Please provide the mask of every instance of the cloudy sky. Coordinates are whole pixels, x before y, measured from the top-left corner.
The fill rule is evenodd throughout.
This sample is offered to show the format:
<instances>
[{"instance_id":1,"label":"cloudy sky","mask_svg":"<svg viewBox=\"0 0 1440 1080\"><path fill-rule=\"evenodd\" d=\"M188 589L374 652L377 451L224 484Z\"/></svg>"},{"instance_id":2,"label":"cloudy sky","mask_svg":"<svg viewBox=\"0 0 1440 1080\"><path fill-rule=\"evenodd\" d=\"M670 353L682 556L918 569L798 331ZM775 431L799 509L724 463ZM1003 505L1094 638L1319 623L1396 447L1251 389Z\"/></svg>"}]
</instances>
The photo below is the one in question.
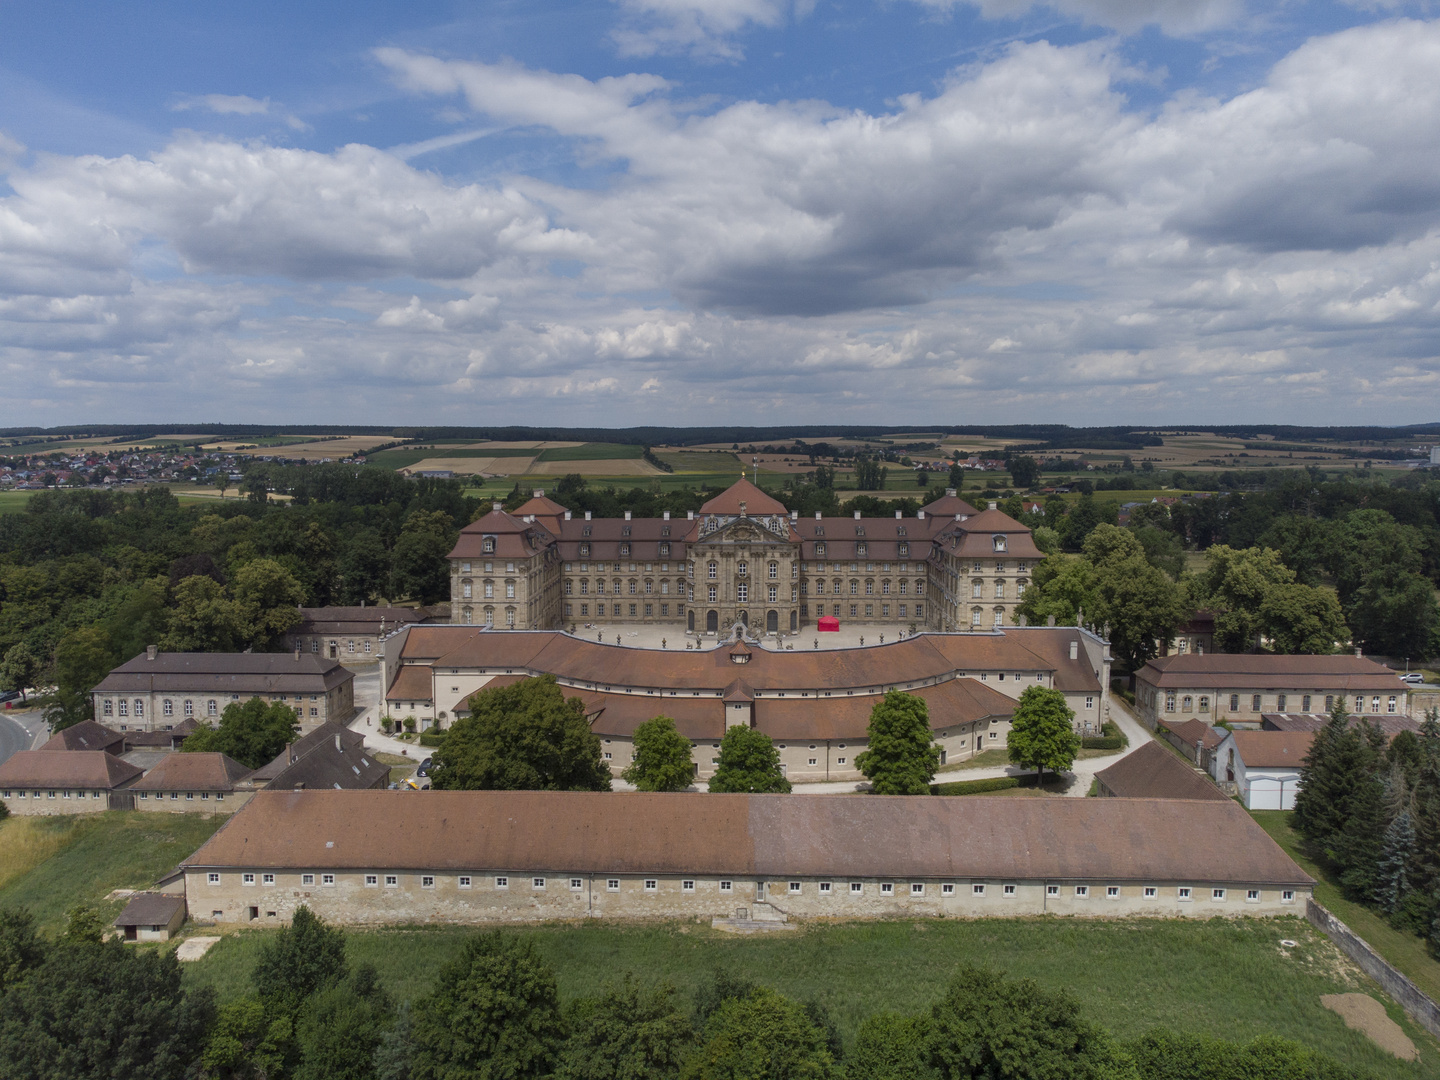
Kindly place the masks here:
<instances>
[{"instance_id":1,"label":"cloudy sky","mask_svg":"<svg viewBox=\"0 0 1440 1080\"><path fill-rule=\"evenodd\" d=\"M1050 0L499 0L492 2L6 0L0 29L0 426L156 420L602 424L731 422L1410 423L1440 416L1440 8L1401 0Z\"/></svg>"}]
</instances>

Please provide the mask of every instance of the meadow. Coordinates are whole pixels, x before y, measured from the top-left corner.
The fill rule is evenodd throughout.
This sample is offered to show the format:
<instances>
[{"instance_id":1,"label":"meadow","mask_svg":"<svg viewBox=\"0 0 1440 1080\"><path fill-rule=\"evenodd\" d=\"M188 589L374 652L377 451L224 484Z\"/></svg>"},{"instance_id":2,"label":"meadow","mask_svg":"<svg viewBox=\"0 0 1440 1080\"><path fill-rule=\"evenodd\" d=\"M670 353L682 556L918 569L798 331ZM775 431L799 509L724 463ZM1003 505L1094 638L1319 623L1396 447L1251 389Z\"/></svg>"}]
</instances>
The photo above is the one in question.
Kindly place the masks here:
<instances>
[{"instance_id":1,"label":"meadow","mask_svg":"<svg viewBox=\"0 0 1440 1080\"><path fill-rule=\"evenodd\" d=\"M0 513L21 511L33 496L36 493L32 490L10 490L8 491L0 491Z\"/></svg>"}]
</instances>

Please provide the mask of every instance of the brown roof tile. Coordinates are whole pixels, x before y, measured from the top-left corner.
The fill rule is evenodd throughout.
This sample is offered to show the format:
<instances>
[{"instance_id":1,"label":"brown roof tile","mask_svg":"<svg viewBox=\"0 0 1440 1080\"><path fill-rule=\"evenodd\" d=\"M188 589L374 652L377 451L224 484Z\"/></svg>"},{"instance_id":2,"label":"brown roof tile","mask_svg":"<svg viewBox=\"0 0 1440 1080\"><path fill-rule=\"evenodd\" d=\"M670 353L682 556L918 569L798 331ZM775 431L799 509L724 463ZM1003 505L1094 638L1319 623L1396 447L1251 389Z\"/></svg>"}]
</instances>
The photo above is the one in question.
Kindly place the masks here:
<instances>
[{"instance_id":1,"label":"brown roof tile","mask_svg":"<svg viewBox=\"0 0 1440 1080\"><path fill-rule=\"evenodd\" d=\"M1175 734L1185 743L1191 746L1204 746L1214 749L1223 739L1224 733L1197 719L1183 721L1161 720L1160 725Z\"/></svg>"},{"instance_id":2,"label":"brown roof tile","mask_svg":"<svg viewBox=\"0 0 1440 1080\"><path fill-rule=\"evenodd\" d=\"M1311 881L1243 810L1229 801L1082 799L1001 800L976 798L524 792L261 791L181 866L192 868L503 870L518 873L689 873L782 878L788 875L847 878L1197 882L1307 886Z\"/></svg>"},{"instance_id":3,"label":"brown roof tile","mask_svg":"<svg viewBox=\"0 0 1440 1080\"><path fill-rule=\"evenodd\" d=\"M323 693L353 679L355 675L337 661L311 654L274 653L161 653L151 660L144 653L113 669L92 693L122 693L265 694L285 692Z\"/></svg>"},{"instance_id":4,"label":"brown roof tile","mask_svg":"<svg viewBox=\"0 0 1440 1080\"><path fill-rule=\"evenodd\" d=\"M158 791L188 790L232 791L236 782L250 774L252 770L224 754L216 752L177 752L166 756L133 785L133 790Z\"/></svg>"},{"instance_id":5,"label":"brown roof tile","mask_svg":"<svg viewBox=\"0 0 1440 1080\"><path fill-rule=\"evenodd\" d=\"M1236 731L1232 733L1236 748L1242 761L1250 768L1269 768L1291 766L1299 768L1314 739L1314 732Z\"/></svg>"},{"instance_id":6,"label":"brown roof tile","mask_svg":"<svg viewBox=\"0 0 1440 1080\"><path fill-rule=\"evenodd\" d=\"M1152 740L1145 742L1114 764L1096 773L1096 780L1115 797L1211 800L1227 801L1227 797L1207 778L1181 760L1170 750Z\"/></svg>"},{"instance_id":7,"label":"brown roof tile","mask_svg":"<svg viewBox=\"0 0 1440 1080\"><path fill-rule=\"evenodd\" d=\"M119 753L118 747L126 742L126 734L105 727L93 721L87 720L58 732L38 749L47 751L110 750Z\"/></svg>"},{"instance_id":8,"label":"brown roof tile","mask_svg":"<svg viewBox=\"0 0 1440 1080\"><path fill-rule=\"evenodd\" d=\"M0 787L113 789L123 786L142 775L143 770L105 751L72 750L68 751L38 750L18 752L0 765Z\"/></svg>"},{"instance_id":9,"label":"brown roof tile","mask_svg":"<svg viewBox=\"0 0 1440 1080\"><path fill-rule=\"evenodd\" d=\"M1295 689L1380 690L1396 693L1409 689L1395 672L1369 659L1350 655L1300 655L1187 653L1167 655L1150 660L1137 676L1155 687L1185 689L1203 687L1258 689Z\"/></svg>"},{"instance_id":10,"label":"brown roof tile","mask_svg":"<svg viewBox=\"0 0 1440 1080\"><path fill-rule=\"evenodd\" d=\"M183 896L158 893L141 893L132 897L112 925L119 927L138 926L167 925L176 914L185 910L186 902Z\"/></svg>"},{"instance_id":11,"label":"brown roof tile","mask_svg":"<svg viewBox=\"0 0 1440 1080\"><path fill-rule=\"evenodd\" d=\"M745 503L745 513L750 517L780 515L788 515L788 510L779 502L749 481L742 479L702 505L700 514L737 515L741 513L741 503Z\"/></svg>"}]
</instances>

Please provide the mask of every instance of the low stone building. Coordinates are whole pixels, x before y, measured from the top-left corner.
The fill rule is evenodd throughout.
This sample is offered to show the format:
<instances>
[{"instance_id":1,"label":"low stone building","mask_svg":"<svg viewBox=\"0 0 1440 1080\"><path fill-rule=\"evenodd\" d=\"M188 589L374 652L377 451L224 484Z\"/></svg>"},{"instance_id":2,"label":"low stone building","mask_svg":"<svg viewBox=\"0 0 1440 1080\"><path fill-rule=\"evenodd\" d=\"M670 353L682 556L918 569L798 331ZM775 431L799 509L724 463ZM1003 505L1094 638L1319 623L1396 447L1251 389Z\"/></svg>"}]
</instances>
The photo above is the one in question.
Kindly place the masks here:
<instances>
[{"instance_id":1,"label":"low stone building","mask_svg":"<svg viewBox=\"0 0 1440 1080\"><path fill-rule=\"evenodd\" d=\"M141 777L143 770L103 750L36 750L19 752L0 764L0 797L15 815L41 815L101 812L110 809L128 809L132 799L127 789Z\"/></svg>"},{"instance_id":2,"label":"low stone building","mask_svg":"<svg viewBox=\"0 0 1440 1080\"><path fill-rule=\"evenodd\" d=\"M1067 627L1013 627L977 634L920 634L887 644L855 649L778 651L730 641L707 649L657 650L605 645L558 632L492 630L454 625L409 627L396 636L385 662L387 712L397 718L415 717L420 728L449 726L476 691L540 675L553 674L567 696L580 697L614 773L629 765L634 728L657 715L669 716L692 742L697 777L705 779L714 771L720 738L729 726L743 723L772 737L791 781L859 779L854 756L865 749L870 710L889 689L913 693L928 703L931 726L948 764L1005 744L1015 701L1025 688L1036 685L1060 690L1075 713L1075 728L1083 734L1100 730L1105 717L1110 659L1107 642L1084 630Z\"/></svg>"},{"instance_id":3,"label":"low stone building","mask_svg":"<svg viewBox=\"0 0 1440 1080\"><path fill-rule=\"evenodd\" d=\"M302 727L313 727L329 721L348 722L355 710L353 689L354 673L334 660L296 651L289 653L161 653L152 645L141 655L113 669L92 691L94 716L122 731L162 731L187 720L216 724L227 705L257 698L293 708Z\"/></svg>"},{"instance_id":4,"label":"low stone building","mask_svg":"<svg viewBox=\"0 0 1440 1080\"><path fill-rule=\"evenodd\" d=\"M300 607L301 621L286 633L290 649L335 660L349 666L374 664L382 658L386 639L405 626L426 621L435 615L429 608L361 606Z\"/></svg>"},{"instance_id":5,"label":"low stone building","mask_svg":"<svg viewBox=\"0 0 1440 1080\"><path fill-rule=\"evenodd\" d=\"M38 749L46 751L87 751L100 750L119 756L126 751L126 735L91 721L83 721L56 733Z\"/></svg>"},{"instance_id":6,"label":"low stone building","mask_svg":"<svg viewBox=\"0 0 1440 1080\"><path fill-rule=\"evenodd\" d=\"M133 896L113 923L125 941L148 942L161 942L170 940L183 924L186 916L186 904L183 896L161 893L141 893Z\"/></svg>"},{"instance_id":7,"label":"low stone building","mask_svg":"<svg viewBox=\"0 0 1440 1080\"><path fill-rule=\"evenodd\" d=\"M1198 719L1210 725L1224 719L1232 727L1260 728L1264 713L1327 713L1339 701L1352 713L1376 717L1410 714L1410 690L1397 673L1381 664L1357 655L1188 654L1161 656L1151 660L1135 676L1136 707L1140 720L1153 731L1159 722Z\"/></svg>"},{"instance_id":8,"label":"low stone building","mask_svg":"<svg viewBox=\"0 0 1440 1080\"><path fill-rule=\"evenodd\" d=\"M253 770L224 754L216 752L169 753L132 786L135 808L141 810L198 813L230 813L242 806L255 790L245 782Z\"/></svg>"},{"instance_id":9,"label":"low stone building","mask_svg":"<svg viewBox=\"0 0 1440 1080\"><path fill-rule=\"evenodd\" d=\"M284 924L302 903L330 922L347 925L466 923L574 918L687 918L764 914L788 918L1071 915L1238 916L1300 913L1314 883L1240 807L1227 800L1038 799L512 792L261 792L177 869L193 918L224 924Z\"/></svg>"},{"instance_id":10,"label":"low stone building","mask_svg":"<svg viewBox=\"0 0 1440 1080\"><path fill-rule=\"evenodd\" d=\"M1185 763L1174 753L1156 741L1148 741L1109 767L1096 773L1097 793L1103 797L1207 800L1228 802L1228 797L1203 774Z\"/></svg>"}]
</instances>

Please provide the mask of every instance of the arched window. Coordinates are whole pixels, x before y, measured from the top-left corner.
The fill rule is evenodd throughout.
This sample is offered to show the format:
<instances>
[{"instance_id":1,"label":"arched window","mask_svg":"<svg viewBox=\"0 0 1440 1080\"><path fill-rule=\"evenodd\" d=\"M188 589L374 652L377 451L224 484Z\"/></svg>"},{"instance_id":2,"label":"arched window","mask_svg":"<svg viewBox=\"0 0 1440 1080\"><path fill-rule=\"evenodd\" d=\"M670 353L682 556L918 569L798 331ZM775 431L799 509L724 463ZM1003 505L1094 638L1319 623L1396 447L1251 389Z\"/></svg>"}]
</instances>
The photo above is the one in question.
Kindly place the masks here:
<instances>
[{"instance_id":1,"label":"arched window","mask_svg":"<svg viewBox=\"0 0 1440 1080\"><path fill-rule=\"evenodd\" d=\"M716 611L712 610L706 614L706 631L712 633L717 632L718 626L718 615Z\"/></svg>"},{"instance_id":2,"label":"arched window","mask_svg":"<svg viewBox=\"0 0 1440 1080\"><path fill-rule=\"evenodd\" d=\"M1181 698L1181 708L1183 712L1188 712L1192 710L1193 706L1193 697L1186 695Z\"/></svg>"}]
</instances>

